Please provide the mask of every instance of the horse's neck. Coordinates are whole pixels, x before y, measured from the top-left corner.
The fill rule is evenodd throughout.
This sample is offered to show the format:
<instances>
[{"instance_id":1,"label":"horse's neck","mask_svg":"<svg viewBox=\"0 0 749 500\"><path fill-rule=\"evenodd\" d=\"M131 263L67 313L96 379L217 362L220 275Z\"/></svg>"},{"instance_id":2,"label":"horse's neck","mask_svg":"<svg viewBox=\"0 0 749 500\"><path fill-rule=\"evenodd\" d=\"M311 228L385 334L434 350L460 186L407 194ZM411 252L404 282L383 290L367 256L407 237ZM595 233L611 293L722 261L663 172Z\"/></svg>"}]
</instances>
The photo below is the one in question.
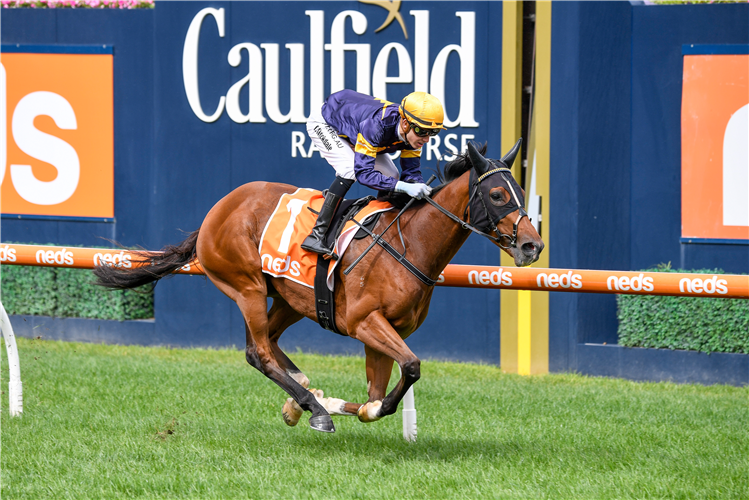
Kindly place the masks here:
<instances>
[{"instance_id":1,"label":"horse's neck","mask_svg":"<svg viewBox=\"0 0 749 500\"><path fill-rule=\"evenodd\" d=\"M414 263L427 274L434 277L446 267L469 236L471 231L462 228L458 223L452 220L432 205L427 203L416 211L410 225L415 237L422 243L422 250L418 259L414 258ZM434 201L461 220L468 203L469 195L469 175L467 171L461 176L448 184L434 197Z\"/></svg>"}]
</instances>

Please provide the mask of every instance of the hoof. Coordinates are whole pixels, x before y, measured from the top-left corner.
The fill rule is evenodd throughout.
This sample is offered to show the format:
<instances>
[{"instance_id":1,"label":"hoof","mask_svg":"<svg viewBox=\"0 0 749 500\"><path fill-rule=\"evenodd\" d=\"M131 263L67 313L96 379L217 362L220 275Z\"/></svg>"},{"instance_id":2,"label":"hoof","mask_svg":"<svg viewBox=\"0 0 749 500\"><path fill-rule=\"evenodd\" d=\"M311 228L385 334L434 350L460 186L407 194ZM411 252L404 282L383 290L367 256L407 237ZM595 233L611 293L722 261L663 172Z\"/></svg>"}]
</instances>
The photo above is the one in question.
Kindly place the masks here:
<instances>
[{"instance_id":1,"label":"hoof","mask_svg":"<svg viewBox=\"0 0 749 500\"><path fill-rule=\"evenodd\" d=\"M361 406L357 412L358 418L361 422L366 422L364 423L373 422L379 420L382 416L380 414L382 403L382 401L376 401L372 402L369 402Z\"/></svg>"},{"instance_id":2,"label":"hoof","mask_svg":"<svg viewBox=\"0 0 749 500\"><path fill-rule=\"evenodd\" d=\"M309 419L309 423L311 428L318 431L331 433L335 432L335 428L333 424L332 418L328 415L322 415L318 416L314 416Z\"/></svg>"},{"instance_id":3,"label":"hoof","mask_svg":"<svg viewBox=\"0 0 749 500\"><path fill-rule=\"evenodd\" d=\"M283 420L286 424L290 426L296 426L303 413L302 409L292 398L288 398L283 406L282 411Z\"/></svg>"}]
</instances>

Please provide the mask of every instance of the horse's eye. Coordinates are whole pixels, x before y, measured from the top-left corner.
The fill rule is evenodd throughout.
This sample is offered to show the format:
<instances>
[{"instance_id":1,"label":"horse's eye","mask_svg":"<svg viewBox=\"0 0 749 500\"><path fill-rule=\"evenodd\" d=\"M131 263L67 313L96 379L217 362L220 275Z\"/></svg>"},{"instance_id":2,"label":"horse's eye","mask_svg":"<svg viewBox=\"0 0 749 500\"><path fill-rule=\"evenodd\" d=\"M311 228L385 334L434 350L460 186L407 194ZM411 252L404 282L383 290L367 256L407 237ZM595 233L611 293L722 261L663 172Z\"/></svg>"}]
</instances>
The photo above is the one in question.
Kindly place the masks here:
<instances>
[{"instance_id":1,"label":"horse's eye","mask_svg":"<svg viewBox=\"0 0 749 500\"><path fill-rule=\"evenodd\" d=\"M504 189L496 189L490 193L490 201L493 205L498 206L504 206L507 202L507 197L508 197L507 193L502 190Z\"/></svg>"}]
</instances>

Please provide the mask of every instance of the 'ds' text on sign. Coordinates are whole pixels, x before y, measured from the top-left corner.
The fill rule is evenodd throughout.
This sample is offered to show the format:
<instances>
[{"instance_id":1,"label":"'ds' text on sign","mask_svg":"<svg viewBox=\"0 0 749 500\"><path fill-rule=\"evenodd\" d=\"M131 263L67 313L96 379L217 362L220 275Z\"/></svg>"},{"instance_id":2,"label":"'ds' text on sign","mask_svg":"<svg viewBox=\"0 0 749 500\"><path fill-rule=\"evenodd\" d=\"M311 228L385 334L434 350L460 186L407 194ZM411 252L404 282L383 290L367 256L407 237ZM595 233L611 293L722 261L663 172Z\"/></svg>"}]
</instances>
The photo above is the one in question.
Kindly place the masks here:
<instances>
[{"instance_id":1,"label":"'ds' text on sign","mask_svg":"<svg viewBox=\"0 0 749 500\"><path fill-rule=\"evenodd\" d=\"M112 54L22 53L4 53L2 59L6 80L6 136L7 158L0 177L2 184L2 213L70 217L114 218L113 60Z\"/></svg>"}]
</instances>

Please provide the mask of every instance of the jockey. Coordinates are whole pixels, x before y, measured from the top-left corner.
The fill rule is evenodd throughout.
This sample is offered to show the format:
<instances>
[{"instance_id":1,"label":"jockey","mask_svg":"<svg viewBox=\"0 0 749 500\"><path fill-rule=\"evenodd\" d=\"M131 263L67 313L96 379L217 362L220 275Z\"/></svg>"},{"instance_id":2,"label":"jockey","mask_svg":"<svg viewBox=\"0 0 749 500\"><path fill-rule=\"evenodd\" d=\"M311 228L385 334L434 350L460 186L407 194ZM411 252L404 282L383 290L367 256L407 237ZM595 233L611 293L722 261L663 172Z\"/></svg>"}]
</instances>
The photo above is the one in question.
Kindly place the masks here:
<instances>
[{"instance_id":1,"label":"jockey","mask_svg":"<svg viewBox=\"0 0 749 500\"><path fill-rule=\"evenodd\" d=\"M430 194L431 188L425 184L420 171L421 148L443 128L443 107L437 98L425 92L414 92L404 97L399 105L350 90L343 90L329 96L319 111L313 111L307 123L307 131L315 146L336 171L336 178L325 195L325 199L312 232L300 246L307 251L334 256L331 248L325 247L324 238L338 205L355 181L378 191L406 193L412 197L420 199ZM400 150L401 174L387 154Z\"/></svg>"}]
</instances>

